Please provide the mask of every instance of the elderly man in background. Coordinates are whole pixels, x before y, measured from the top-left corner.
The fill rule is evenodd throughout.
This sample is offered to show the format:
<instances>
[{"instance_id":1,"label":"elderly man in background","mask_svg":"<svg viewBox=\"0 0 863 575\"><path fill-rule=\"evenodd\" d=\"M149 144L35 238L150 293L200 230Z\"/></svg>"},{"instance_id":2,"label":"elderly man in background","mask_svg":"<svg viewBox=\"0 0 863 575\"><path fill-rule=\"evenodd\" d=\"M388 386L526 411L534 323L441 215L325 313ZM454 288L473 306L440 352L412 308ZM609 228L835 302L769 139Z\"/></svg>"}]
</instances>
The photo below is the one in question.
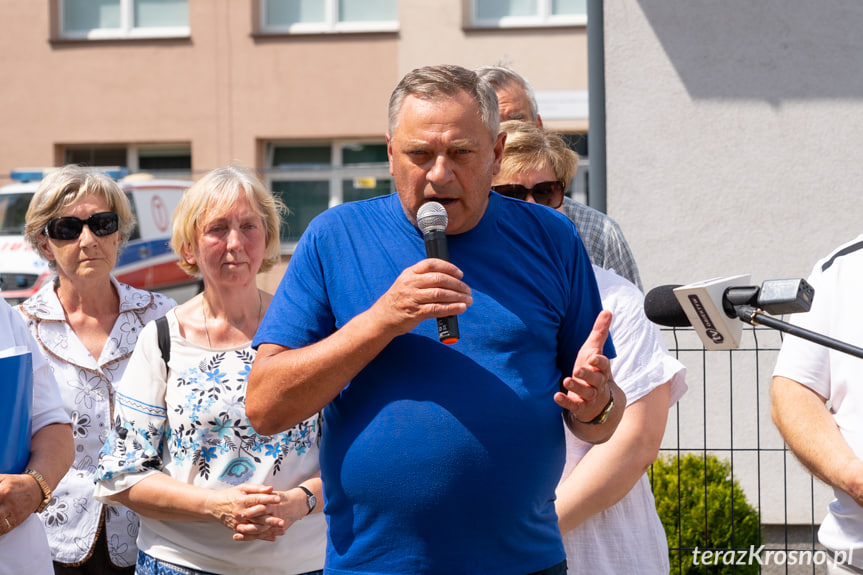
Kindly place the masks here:
<instances>
[{"instance_id":1,"label":"elderly man in background","mask_svg":"<svg viewBox=\"0 0 863 575\"><path fill-rule=\"evenodd\" d=\"M564 195L561 205L550 206L562 212L575 224L591 260L596 265L602 268L611 270L635 284L639 289L643 289L636 263L629 246L618 224L606 214L578 202ZM501 122L516 120L531 122L541 127L543 126L532 88L524 78L513 70L503 66L483 66L476 69L477 74L493 86L498 97ZM570 184L566 181L565 188Z\"/></svg>"}]
</instances>

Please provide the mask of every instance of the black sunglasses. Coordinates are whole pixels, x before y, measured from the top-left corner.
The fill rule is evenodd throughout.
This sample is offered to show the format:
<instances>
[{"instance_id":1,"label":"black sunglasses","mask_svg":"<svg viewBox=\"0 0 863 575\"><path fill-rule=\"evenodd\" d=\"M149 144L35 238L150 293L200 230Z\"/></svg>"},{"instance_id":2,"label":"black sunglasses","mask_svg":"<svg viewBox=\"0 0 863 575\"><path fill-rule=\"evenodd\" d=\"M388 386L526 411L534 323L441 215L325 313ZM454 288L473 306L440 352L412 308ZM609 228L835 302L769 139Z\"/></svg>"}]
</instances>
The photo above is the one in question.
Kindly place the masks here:
<instances>
[{"instance_id":1,"label":"black sunglasses","mask_svg":"<svg viewBox=\"0 0 863 575\"><path fill-rule=\"evenodd\" d=\"M556 209L563 203L564 186L561 182L557 181L538 182L533 188L527 188L524 186L516 184L509 184L492 186L492 190L506 196L515 198L521 200L525 200L530 193L535 202Z\"/></svg>"},{"instance_id":2,"label":"black sunglasses","mask_svg":"<svg viewBox=\"0 0 863 575\"><path fill-rule=\"evenodd\" d=\"M73 240L78 238L82 232L85 223L94 235L102 237L110 235L118 231L119 226L118 215L113 212L100 212L92 215L85 220L80 219L76 217L61 217L50 220L46 226L45 231L49 238L57 240Z\"/></svg>"}]
</instances>

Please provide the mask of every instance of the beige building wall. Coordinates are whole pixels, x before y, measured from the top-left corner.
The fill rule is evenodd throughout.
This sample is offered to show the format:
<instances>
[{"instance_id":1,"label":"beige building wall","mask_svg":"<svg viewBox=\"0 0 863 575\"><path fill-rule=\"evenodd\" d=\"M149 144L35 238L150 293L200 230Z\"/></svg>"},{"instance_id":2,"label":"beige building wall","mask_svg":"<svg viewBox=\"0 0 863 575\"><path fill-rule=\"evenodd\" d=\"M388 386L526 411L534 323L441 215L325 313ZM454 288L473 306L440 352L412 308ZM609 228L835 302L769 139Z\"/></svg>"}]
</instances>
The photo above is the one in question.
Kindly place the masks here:
<instances>
[{"instance_id":1,"label":"beige building wall","mask_svg":"<svg viewBox=\"0 0 863 575\"><path fill-rule=\"evenodd\" d=\"M179 39L103 41L58 41L53 33L57 1L27 2L0 0L0 69L3 85L0 94L0 184L7 183L10 171L16 168L62 164L64 145L177 143L191 145L193 170L197 173L234 161L263 168L263 143L269 140L323 141L338 138L381 138L386 128L386 103L390 92L403 74L418 65L452 63L470 66L504 61L527 76L537 91L587 90L586 30L583 26L509 30L471 30L465 27L468 0L400 0L398 33L292 35L270 36L256 34L257 0L189 0L191 37ZM586 118L552 121L551 126L571 131L586 131Z\"/></svg>"}]
</instances>

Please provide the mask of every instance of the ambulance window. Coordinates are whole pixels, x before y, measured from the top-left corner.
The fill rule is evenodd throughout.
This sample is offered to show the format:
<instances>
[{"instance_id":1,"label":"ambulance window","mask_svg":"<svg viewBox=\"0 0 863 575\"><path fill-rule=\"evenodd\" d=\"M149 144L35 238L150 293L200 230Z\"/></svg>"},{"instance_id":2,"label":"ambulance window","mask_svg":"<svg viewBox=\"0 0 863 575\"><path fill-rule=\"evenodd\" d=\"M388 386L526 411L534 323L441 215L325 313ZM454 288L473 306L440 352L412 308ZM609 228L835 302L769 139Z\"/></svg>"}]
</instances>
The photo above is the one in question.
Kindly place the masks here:
<instances>
[{"instance_id":1,"label":"ambulance window","mask_svg":"<svg viewBox=\"0 0 863 575\"><path fill-rule=\"evenodd\" d=\"M129 200L132 213L135 218L136 223L133 229L129 238L130 241L140 239L140 231L139 227L137 223L138 218L135 200L133 195L127 192L126 195Z\"/></svg>"},{"instance_id":2,"label":"ambulance window","mask_svg":"<svg viewBox=\"0 0 863 575\"><path fill-rule=\"evenodd\" d=\"M5 235L22 235L24 232L26 212L33 194L31 193L0 194L0 234Z\"/></svg>"}]
</instances>

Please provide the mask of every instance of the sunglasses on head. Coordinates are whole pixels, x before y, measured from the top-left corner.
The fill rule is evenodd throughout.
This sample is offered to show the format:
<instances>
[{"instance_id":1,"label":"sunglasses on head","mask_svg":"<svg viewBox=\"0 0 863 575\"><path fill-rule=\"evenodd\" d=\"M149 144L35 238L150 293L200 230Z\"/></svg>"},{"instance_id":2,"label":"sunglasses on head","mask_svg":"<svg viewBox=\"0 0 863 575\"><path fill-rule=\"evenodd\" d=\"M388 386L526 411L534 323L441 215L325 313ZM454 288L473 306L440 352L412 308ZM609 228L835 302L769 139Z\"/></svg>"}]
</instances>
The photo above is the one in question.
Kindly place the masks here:
<instances>
[{"instance_id":1,"label":"sunglasses on head","mask_svg":"<svg viewBox=\"0 0 863 575\"><path fill-rule=\"evenodd\" d=\"M562 183L558 181L549 181L536 184L533 188L528 188L524 186L516 184L511 184L492 186L492 190L506 196L515 198L521 200L525 200L530 193L536 203L557 209L563 202L564 187Z\"/></svg>"},{"instance_id":2,"label":"sunglasses on head","mask_svg":"<svg viewBox=\"0 0 863 575\"><path fill-rule=\"evenodd\" d=\"M119 226L118 215L112 212L100 212L92 215L85 220L80 219L76 217L61 217L50 220L46 226L45 231L49 238L57 240L73 240L78 238L82 232L84 225L87 225L93 234L100 237L110 235L118 231Z\"/></svg>"}]
</instances>

